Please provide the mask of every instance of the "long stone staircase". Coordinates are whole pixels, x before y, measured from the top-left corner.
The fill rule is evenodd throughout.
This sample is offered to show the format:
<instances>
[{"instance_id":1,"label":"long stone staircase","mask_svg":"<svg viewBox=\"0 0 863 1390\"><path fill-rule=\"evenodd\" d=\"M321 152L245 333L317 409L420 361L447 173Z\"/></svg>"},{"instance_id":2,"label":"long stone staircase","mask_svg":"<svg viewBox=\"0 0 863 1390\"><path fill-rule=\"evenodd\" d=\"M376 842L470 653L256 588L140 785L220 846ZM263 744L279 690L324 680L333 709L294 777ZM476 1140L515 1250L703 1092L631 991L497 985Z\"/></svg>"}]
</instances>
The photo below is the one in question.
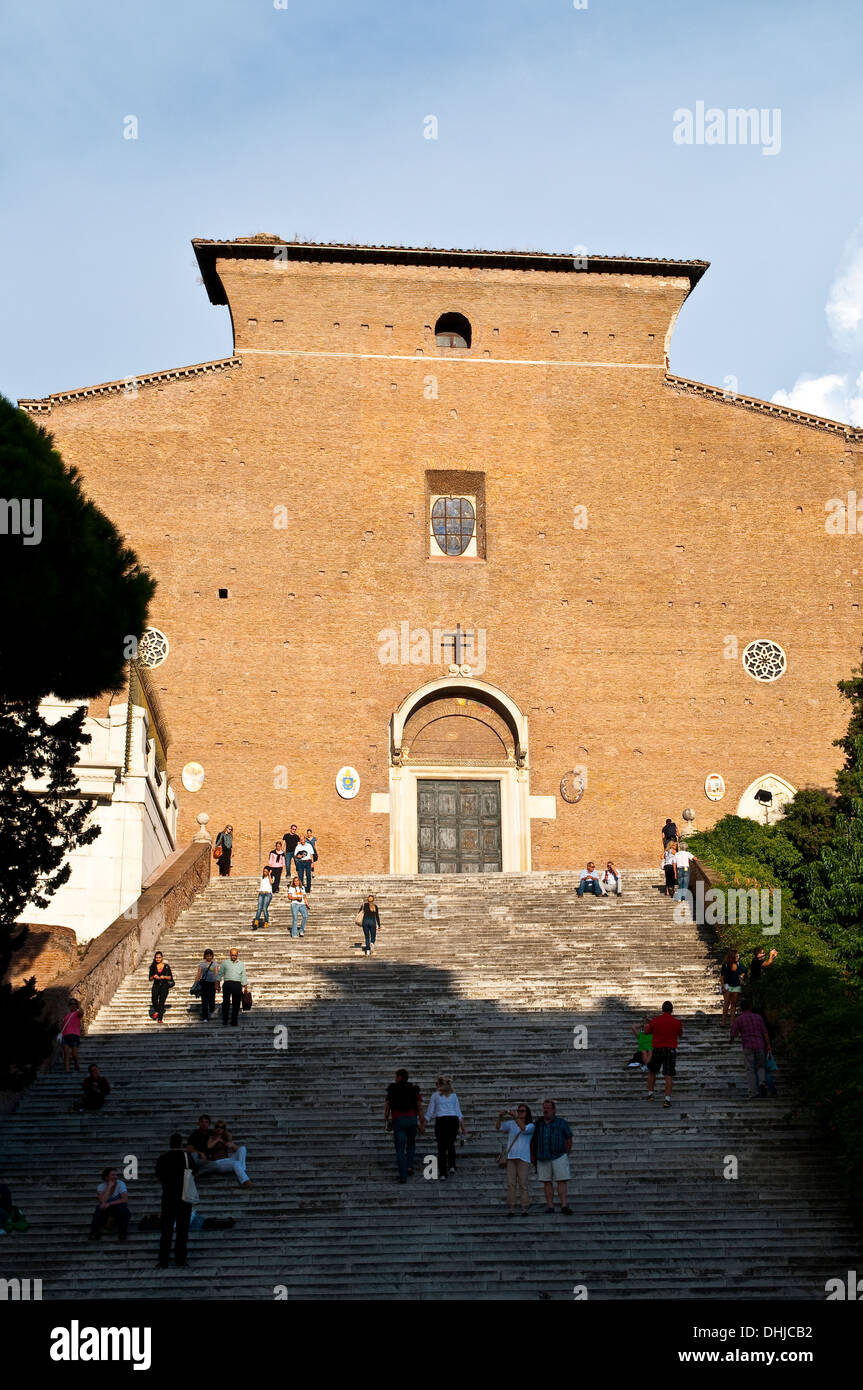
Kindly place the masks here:
<instances>
[{"instance_id":1,"label":"long stone staircase","mask_svg":"<svg viewBox=\"0 0 863 1390\"><path fill-rule=\"evenodd\" d=\"M542 1299L684 1298L822 1299L825 1281L859 1265L860 1249L820 1142L793 1114L793 1084L781 1055L778 1099L747 1100L739 1052L721 1026L717 971L694 923L677 924L652 871L630 871L622 899L576 900L573 874L316 878L305 940L291 940L285 895L275 897L269 930L251 933L256 880L215 880L159 943L177 978L163 1026L150 1021L146 961L126 980L83 1039L81 1067L95 1059L113 1087L105 1110L92 1116L68 1112L81 1078L54 1065L3 1123L1 1172L32 1224L29 1234L0 1237L0 1276L43 1280L43 1298ZM85 1240L100 1170L108 1164L139 1169L129 1188L133 1220L159 1209L153 1167L172 1130L191 1131L202 1109L226 1122L249 1150L250 1187L241 1189L231 1174L200 1180L200 1214L236 1217L233 1230L192 1233L189 1269L155 1269L158 1235L131 1230L128 1242ZM545 1214L541 1186L532 1174L529 1218L507 1219L494 1122L498 1110L524 1100L536 1110L549 1096L574 1129L569 1217ZM423 1175L435 1147L431 1126L419 1140L417 1173L405 1186L397 1183L392 1140L383 1131L383 1096L397 1066L406 1066L427 1098L439 1073L451 1074L469 1129L455 1178L444 1183ZM671 1110L647 1102L645 1077L625 1067L635 1045L629 1027L670 997L685 1028ZM223 958L234 943L246 964L255 1005L235 1029L203 1022L187 991L203 947ZM354 917L364 888L378 893L383 926L375 955L363 957Z\"/></svg>"}]
</instances>

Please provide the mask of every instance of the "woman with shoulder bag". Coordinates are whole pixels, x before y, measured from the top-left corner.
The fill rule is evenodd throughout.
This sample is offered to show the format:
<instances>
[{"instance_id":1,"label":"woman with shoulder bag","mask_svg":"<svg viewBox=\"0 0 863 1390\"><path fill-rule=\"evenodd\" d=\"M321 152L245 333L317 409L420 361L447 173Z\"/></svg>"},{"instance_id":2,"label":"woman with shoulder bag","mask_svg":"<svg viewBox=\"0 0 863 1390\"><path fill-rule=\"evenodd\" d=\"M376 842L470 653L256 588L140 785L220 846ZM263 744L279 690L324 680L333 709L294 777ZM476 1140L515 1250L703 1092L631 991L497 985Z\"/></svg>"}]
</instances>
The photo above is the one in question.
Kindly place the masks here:
<instances>
[{"instance_id":1,"label":"woman with shoulder bag","mask_svg":"<svg viewBox=\"0 0 863 1390\"><path fill-rule=\"evenodd\" d=\"M365 943L363 954L368 957L375 946L377 932L380 928L379 912L374 895L370 893L363 901L355 918L355 925L362 927Z\"/></svg>"},{"instance_id":2,"label":"woman with shoulder bag","mask_svg":"<svg viewBox=\"0 0 863 1390\"><path fill-rule=\"evenodd\" d=\"M223 829L216 837L213 853L217 860L220 876L229 876L230 872L233 843L233 828L230 824Z\"/></svg>"},{"instance_id":3,"label":"woman with shoulder bag","mask_svg":"<svg viewBox=\"0 0 863 1390\"><path fill-rule=\"evenodd\" d=\"M530 1150L531 1138L535 1129L530 1108L524 1103L513 1110L499 1112L495 1126L497 1130L503 1130L507 1138L507 1144L498 1157L498 1164L506 1168L506 1184L508 1216L515 1216L516 1190L520 1189L521 1201L521 1214L526 1217L529 1207L528 1183L531 1157Z\"/></svg>"},{"instance_id":4,"label":"woman with shoulder bag","mask_svg":"<svg viewBox=\"0 0 863 1390\"><path fill-rule=\"evenodd\" d=\"M151 984L151 1018L162 1024L167 997L170 990L175 984L170 965L164 962L162 953L156 951L150 968L149 977Z\"/></svg>"},{"instance_id":5,"label":"woman with shoulder bag","mask_svg":"<svg viewBox=\"0 0 863 1390\"><path fill-rule=\"evenodd\" d=\"M191 993L200 996L202 1021L206 1023L215 1012L215 999L218 964L211 949L207 949L203 954L203 959L199 962Z\"/></svg>"}]
</instances>

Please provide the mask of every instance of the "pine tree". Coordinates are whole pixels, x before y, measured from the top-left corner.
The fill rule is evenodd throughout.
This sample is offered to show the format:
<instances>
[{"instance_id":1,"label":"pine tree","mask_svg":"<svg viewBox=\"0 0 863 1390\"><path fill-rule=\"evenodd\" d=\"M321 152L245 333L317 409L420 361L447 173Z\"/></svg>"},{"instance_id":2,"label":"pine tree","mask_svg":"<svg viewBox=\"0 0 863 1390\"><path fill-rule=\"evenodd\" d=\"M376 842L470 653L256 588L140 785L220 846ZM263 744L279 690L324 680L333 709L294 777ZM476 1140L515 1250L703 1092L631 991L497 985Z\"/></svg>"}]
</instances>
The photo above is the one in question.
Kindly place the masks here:
<instances>
[{"instance_id":1,"label":"pine tree","mask_svg":"<svg viewBox=\"0 0 863 1390\"><path fill-rule=\"evenodd\" d=\"M0 645L0 1091L26 1086L50 1047L53 1026L42 1019L42 1000L32 979L14 991L5 979L15 952L23 946L28 929L15 924L30 904L42 908L69 876L68 853L95 840L99 828L86 824L95 803L79 799L75 772L87 705L51 724L39 713L39 702L51 694L67 701L86 700L123 685L128 638L141 636L154 586L111 522L86 498L77 472L65 465L47 433L0 395L0 590L5 600Z\"/></svg>"}]
</instances>

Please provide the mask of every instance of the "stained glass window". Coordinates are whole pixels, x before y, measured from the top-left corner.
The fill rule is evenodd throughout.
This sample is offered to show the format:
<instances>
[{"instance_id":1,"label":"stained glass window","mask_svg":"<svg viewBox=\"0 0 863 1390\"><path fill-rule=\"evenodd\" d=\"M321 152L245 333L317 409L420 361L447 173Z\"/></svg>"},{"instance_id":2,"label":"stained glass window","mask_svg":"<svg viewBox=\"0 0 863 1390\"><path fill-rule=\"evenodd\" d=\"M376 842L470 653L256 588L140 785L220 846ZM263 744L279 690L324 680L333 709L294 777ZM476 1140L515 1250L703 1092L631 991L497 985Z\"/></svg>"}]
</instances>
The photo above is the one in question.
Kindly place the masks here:
<instances>
[{"instance_id":1,"label":"stained glass window","mask_svg":"<svg viewBox=\"0 0 863 1390\"><path fill-rule=\"evenodd\" d=\"M466 551L473 537L476 523L474 507L467 498L438 498L432 508L432 523L433 533L439 547L447 556L460 556Z\"/></svg>"}]
</instances>

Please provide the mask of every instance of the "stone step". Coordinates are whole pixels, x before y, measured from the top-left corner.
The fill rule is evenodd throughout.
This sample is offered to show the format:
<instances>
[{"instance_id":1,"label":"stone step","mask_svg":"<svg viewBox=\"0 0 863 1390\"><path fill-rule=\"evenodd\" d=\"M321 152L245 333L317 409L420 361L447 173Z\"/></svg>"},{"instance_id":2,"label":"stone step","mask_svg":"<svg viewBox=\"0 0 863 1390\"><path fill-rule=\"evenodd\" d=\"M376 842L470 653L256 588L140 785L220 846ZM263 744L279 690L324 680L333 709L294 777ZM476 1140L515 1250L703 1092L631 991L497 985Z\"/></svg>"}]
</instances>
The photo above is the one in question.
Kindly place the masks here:
<instances>
[{"instance_id":1,"label":"stone step","mask_svg":"<svg viewBox=\"0 0 863 1390\"><path fill-rule=\"evenodd\" d=\"M792 1071L781 1057L780 1097L747 1102L739 1053L720 1026L717 969L694 924L676 921L656 870L625 871L623 899L576 900L577 874L315 877L307 937L291 941L287 905L277 894L268 931L251 933L257 878L213 881L159 943L179 980L162 1026L149 1020L148 960L127 976L82 1043L82 1064L97 1059L114 1086L105 1111L85 1117L67 1112L79 1078L55 1070L43 1076L2 1128L2 1169L33 1225L26 1237L6 1238L6 1278L38 1268L46 1297L272 1298L276 1285L288 1285L290 1298L572 1299L573 1284L586 1283L592 1298L822 1298L825 1280L850 1265L859 1246L823 1146L796 1114ZM231 1175L201 1179L199 1211L238 1218L234 1231L192 1233L190 1270L154 1270L157 1237L132 1230L128 1244L85 1242L99 1169L135 1155L140 1175L129 1187L135 1217L159 1207L153 1164L173 1126L190 1129L202 1108L223 1115L249 1150L250 1189L240 1189ZM539 1181L531 1175L532 1212L527 1219L506 1217L493 1113L522 1095L535 1107L551 1091L574 1127L570 1218L543 1216ZM453 1076L468 1121L456 1179L396 1184L392 1143L382 1132L383 1091L398 1064L407 1065L425 1088L442 1067ZM636 1044L628 1029L669 996L686 1025L672 1110L645 1101L646 1078L623 1067ZM237 943L249 972L256 1004L237 1030L202 1024L186 990L205 943L221 958ZM379 949L371 960L358 953L354 913L369 888L379 896L383 922ZM418 1141L418 1163L436 1150L429 1130ZM572 1047L575 1025L587 1024L587 1049ZM287 1025L287 1051L273 1047L277 1025ZM739 1160L736 1180L722 1176L729 1154Z\"/></svg>"}]
</instances>

